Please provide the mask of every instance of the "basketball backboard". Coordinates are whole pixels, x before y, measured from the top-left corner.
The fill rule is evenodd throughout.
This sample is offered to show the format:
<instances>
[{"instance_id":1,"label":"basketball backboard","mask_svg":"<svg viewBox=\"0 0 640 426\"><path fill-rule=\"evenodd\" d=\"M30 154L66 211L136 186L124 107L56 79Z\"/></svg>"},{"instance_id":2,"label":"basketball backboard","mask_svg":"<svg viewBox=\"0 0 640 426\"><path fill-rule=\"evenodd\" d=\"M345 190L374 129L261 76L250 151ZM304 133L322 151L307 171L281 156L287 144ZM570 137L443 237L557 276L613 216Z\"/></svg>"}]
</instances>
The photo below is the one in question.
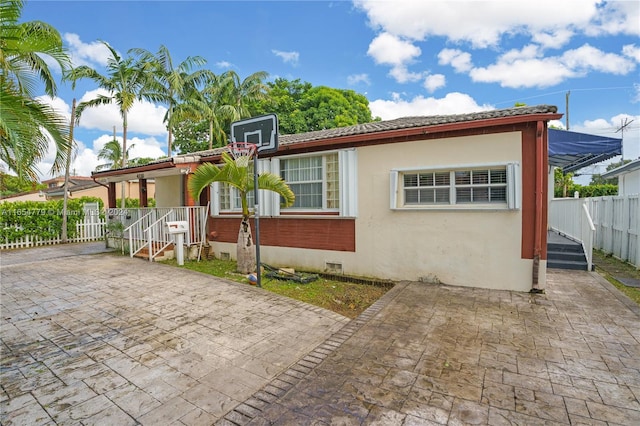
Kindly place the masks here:
<instances>
[{"instance_id":1,"label":"basketball backboard","mask_svg":"<svg viewBox=\"0 0 640 426\"><path fill-rule=\"evenodd\" d=\"M257 152L263 154L276 152L278 148L278 120L276 114L269 114L267 115L253 117L235 122L231 124L231 142L249 142L257 145Z\"/></svg>"}]
</instances>

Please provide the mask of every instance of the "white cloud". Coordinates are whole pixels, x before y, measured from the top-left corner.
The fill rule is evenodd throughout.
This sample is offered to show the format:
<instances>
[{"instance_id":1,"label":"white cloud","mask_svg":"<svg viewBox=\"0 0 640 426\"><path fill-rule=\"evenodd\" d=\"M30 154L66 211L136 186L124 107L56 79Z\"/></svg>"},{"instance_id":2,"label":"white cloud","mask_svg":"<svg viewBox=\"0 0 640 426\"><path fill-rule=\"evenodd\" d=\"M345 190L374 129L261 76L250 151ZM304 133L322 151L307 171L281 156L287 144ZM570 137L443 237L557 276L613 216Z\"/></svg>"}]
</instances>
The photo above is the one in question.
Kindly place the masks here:
<instances>
[{"instance_id":1,"label":"white cloud","mask_svg":"<svg viewBox=\"0 0 640 426\"><path fill-rule=\"evenodd\" d=\"M227 61L219 61L215 63L215 66L218 68L225 69L229 69L233 67L233 64Z\"/></svg>"},{"instance_id":2,"label":"white cloud","mask_svg":"<svg viewBox=\"0 0 640 426\"><path fill-rule=\"evenodd\" d=\"M469 71L473 66L471 59L471 54L462 51L458 49L451 49L445 48L439 52L438 57L438 63L441 65L451 65L455 71L459 73Z\"/></svg>"},{"instance_id":3,"label":"white cloud","mask_svg":"<svg viewBox=\"0 0 640 426\"><path fill-rule=\"evenodd\" d=\"M532 41L540 45L544 48L551 48L558 49L567 44L574 35L576 33L572 30L566 29L545 30L532 34Z\"/></svg>"},{"instance_id":4,"label":"white cloud","mask_svg":"<svg viewBox=\"0 0 640 426\"><path fill-rule=\"evenodd\" d=\"M504 34L523 33L543 33L552 34L560 41L567 37L568 33L562 33L560 29L584 28L590 25L598 16L598 0L557 1L553 0L525 1L469 1L465 2L453 1L429 1L401 0L390 2L375 0L356 0L355 5L367 14L371 26L377 30L413 40L422 40L434 36L443 36L454 42L467 42L477 48L496 46Z\"/></svg>"},{"instance_id":5,"label":"white cloud","mask_svg":"<svg viewBox=\"0 0 640 426\"><path fill-rule=\"evenodd\" d=\"M640 63L640 47L638 47L634 44L632 45L627 45L623 46L622 53L626 56Z\"/></svg>"},{"instance_id":6,"label":"white cloud","mask_svg":"<svg viewBox=\"0 0 640 426\"><path fill-rule=\"evenodd\" d=\"M395 66L389 71L389 75L391 76L399 83L415 82L421 80L424 76L420 73L410 72L406 67L402 66Z\"/></svg>"},{"instance_id":7,"label":"white cloud","mask_svg":"<svg viewBox=\"0 0 640 426\"><path fill-rule=\"evenodd\" d=\"M625 75L635 69L636 64L620 55L604 52L585 43L584 45L576 49L567 51L563 54L560 60L570 68L578 71L582 70L587 71L591 70L620 75Z\"/></svg>"},{"instance_id":8,"label":"white cloud","mask_svg":"<svg viewBox=\"0 0 640 426\"><path fill-rule=\"evenodd\" d=\"M429 93L433 93L434 91L443 87L446 85L446 79L444 75L440 74L433 74L435 75L430 75L425 78L424 84L423 84L425 88Z\"/></svg>"},{"instance_id":9,"label":"white cloud","mask_svg":"<svg viewBox=\"0 0 640 426\"><path fill-rule=\"evenodd\" d=\"M587 28L587 35L616 34L640 35L640 27L638 21L640 14L640 2L636 1L608 1L599 9L597 17L594 17L595 24Z\"/></svg>"},{"instance_id":10,"label":"white cloud","mask_svg":"<svg viewBox=\"0 0 640 426\"><path fill-rule=\"evenodd\" d=\"M347 81L348 85L356 85L360 83L365 83L363 84L369 85L371 84L369 76L365 73L360 73L362 74L356 74L350 75L347 77Z\"/></svg>"},{"instance_id":11,"label":"white cloud","mask_svg":"<svg viewBox=\"0 0 640 426\"><path fill-rule=\"evenodd\" d=\"M472 97L466 94L456 92L452 92L441 98L417 96L408 101L401 98L399 94L393 94L392 99L388 100L377 99L369 103L373 117L379 116L384 120L394 119L400 117L415 116L444 115L483 111L494 109L489 105L478 105Z\"/></svg>"},{"instance_id":12,"label":"white cloud","mask_svg":"<svg viewBox=\"0 0 640 426\"><path fill-rule=\"evenodd\" d=\"M635 159L640 158L640 115L618 114L609 119L603 118L598 118L591 120L586 120L581 123L576 124L572 124L570 130L575 131L623 139L623 153L625 159ZM625 123L629 123L627 127L622 131L619 130Z\"/></svg>"},{"instance_id":13,"label":"white cloud","mask_svg":"<svg viewBox=\"0 0 640 426\"><path fill-rule=\"evenodd\" d=\"M108 60L111 55L109 50L102 42L96 41L89 43L82 42L78 34L71 33L65 33L63 37L68 46L73 65L75 67L83 65L93 67L96 65L104 66L108 64Z\"/></svg>"},{"instance_id":14,"label":"white cloud","mask_svg":"<svg viewBox=\"0 0 640 426\"><path fill-rule=\"evenodd\" d=\"M519 88L524 87L548 87L559 83L570 77L575 76L575 73L570 70L565 66L552 58L544 59L522 59L507 63L499 60L497 63L486 67L475 68L471 70L470 75L473 81L477 82L492 83L498 83L503 87Z\"/></svg>"},{"instance_id":15,"label":"white cloud","mask_svg":"<svg viewBox=\"0 0 640 426\"><path fill-rule=\"evenodd\" d=\"M299 60L299 52L293 51L288 52L284 51L281 51L273 49L272 52L274 54L282 59L284 63L290 63L294 66L298 64Z\"/></svg>"},{"instance_id":16,"label":"white cloud","mask_svg":"<svg viewBox=\"0 0 640 426\"><path fill-rule=\"evenodd\" d=\"M128 114L128 132L133 132L148 135L155 135L159 136L166 135L167 131L163 121L167 109L163 106L159 106L146 101L136 101ZM85 109L80 120L80 127L91 129L96 129L106 131L111 131L115 125L121 132L122 120L116 103ZM85 93L80 100L80 102L91 100L96 98L98 94L107 95L107 92L102 89L96 89Z\"/></svg>"},{"instance_id":17,"label":"white cloud","mask_svg":"<svg viewBox=\"0 0 640 426\"><path fill-rule=\"evenodd\" d=\"M400 66L412 62L415 58L420 56L421 52L420 48L415 46L411 43L389 33L383 33L379 35L370 43L367 54L373 58L376 63L381 64L386 64L396 66Z\"/></svg>"},{"instance_id":18,"label":"white cloud","mask_svg":"<svg viewBox=\"0 0 640 426\"><path fill-rule=\"evenodd\" d=\"M480 67L472 69L469 74L474 82L498 83L503 87L519 88L526 87L538 87L543 88L558 84L569 78L581 77L592 71L616 74L627 74L636 68L636 64L623 56L611 53L606 53L585 43L584 45L576 49L566 51L561 56L543 57L538 47L534 45L528 45L519 50L515 49L509 51L499 57L496 63L485 67Z\"/></svg>"}]
</instances>

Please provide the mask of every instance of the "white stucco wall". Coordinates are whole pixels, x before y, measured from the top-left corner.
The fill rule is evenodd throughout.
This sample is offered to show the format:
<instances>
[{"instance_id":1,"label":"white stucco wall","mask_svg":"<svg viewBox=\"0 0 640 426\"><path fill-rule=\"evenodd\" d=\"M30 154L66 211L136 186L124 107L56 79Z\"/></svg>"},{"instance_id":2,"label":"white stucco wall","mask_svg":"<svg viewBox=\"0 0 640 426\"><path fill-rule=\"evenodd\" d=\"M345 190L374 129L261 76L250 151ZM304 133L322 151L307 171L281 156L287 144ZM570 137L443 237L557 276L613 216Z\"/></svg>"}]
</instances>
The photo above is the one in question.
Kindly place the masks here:
<instances>
[{"instance_id":1,"label":"white stucco wall","mask_svg":"<svg viewBox=\"0 0 640 426\"><path fill-rule=\"evenodd\" d=\"M155 178L155 191L156 207L175 207L183 205L182 175L173 175L169 176L159 177Z\"/></svg>"},{"instance_id":2,"label":"white stucco wall","mask_svg":"<svg viewBox=\"0 0 640 426\"><path fill-rule=\"evenodd\" d=\"M618 195L625 195L640 194L640 169L619 176L618 182Z\"/></svg>"},{"instance_id":3,"label":"white stucco wall","mask_svg":"<svg viewBox=\"0 0 640 426\"><path fill-rule=\"evenodd\" d=\"M324 270L326 262L342 262L344 274L399 280L417 280L438 281L446 284L475 287L527 291L531 288L533 260L521 259L522 223L522 210L462 210L451 208L442 210L424 209L408 211L390 209L390 171L395 168L419 168L521 162L521 132L507 133L360 147L357 151L358 167L358 216L356 220L356 253L277 247L261 247L262 262L272 265ZM235 244L214 242L214 251L225 251L235 258ZM546 280L546 261L541 261L539 278L542 288Z\"/></svg>"}]
</instances>

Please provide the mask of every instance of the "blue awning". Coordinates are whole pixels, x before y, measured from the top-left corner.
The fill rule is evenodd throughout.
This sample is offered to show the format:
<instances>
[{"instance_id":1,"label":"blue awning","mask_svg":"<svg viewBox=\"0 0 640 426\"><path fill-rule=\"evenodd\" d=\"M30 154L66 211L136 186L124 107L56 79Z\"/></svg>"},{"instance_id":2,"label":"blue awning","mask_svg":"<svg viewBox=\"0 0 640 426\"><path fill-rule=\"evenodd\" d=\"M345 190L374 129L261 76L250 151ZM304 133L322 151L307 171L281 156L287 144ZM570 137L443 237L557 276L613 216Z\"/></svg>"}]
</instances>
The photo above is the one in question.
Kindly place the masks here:
<instances>
[{"instance_id":1,"label":"blue awning","mask_svg":"<svg viewBox=\"0 0 640 426\"><path fill-rule=\"evenodd\" d=\"M572 172L622 154L622 139L608 137L555 129L548 129L549 165L561 168L564 173Z\"/></svg>"}]
</instances>

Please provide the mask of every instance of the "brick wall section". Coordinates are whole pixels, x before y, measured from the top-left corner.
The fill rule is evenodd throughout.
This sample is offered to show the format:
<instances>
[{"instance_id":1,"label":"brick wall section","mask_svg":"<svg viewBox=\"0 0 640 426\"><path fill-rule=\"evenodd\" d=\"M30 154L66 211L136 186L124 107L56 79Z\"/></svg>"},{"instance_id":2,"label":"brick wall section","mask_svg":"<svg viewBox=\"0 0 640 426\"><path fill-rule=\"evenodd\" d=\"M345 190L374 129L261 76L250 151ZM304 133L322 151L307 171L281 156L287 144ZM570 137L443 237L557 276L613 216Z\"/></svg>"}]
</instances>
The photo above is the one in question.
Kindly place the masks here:
<instances>
[{"instance_id":1,"label":"brick wall section","mask_svg":"<svg viewBox=\"0 0 640 426\"><path fill-rule=\"evenodd\" d=\"M305 218L260 218L260 245L275 246L355 252L355 219L327 219ZM216 232L215 241L233 243L237 242L237 238L240 221L240 217L209 217L209 232ZM250 222L253 232L254 228L253 218Z\"/></svg>"}]
</instances>

